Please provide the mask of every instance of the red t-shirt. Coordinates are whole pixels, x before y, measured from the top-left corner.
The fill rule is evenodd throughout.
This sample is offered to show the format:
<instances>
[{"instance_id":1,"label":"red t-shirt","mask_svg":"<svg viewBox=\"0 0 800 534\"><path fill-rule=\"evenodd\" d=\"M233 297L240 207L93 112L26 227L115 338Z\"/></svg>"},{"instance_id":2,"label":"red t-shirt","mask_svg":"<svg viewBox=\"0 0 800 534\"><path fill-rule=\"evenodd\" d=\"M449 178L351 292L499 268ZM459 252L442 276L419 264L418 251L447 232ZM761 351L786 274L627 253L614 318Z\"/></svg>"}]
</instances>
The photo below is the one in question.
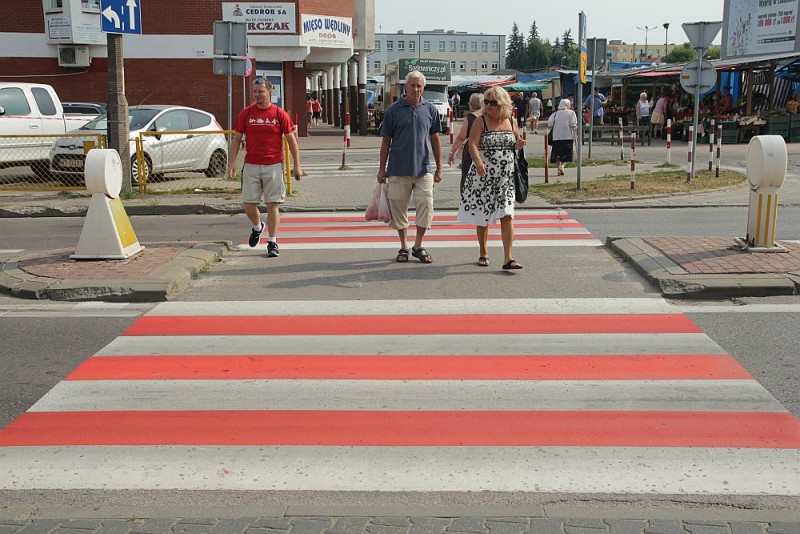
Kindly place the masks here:
<instances>
[{"instance_id":1,"label":"red t-shirt","mask_svg":"<svg viewBox=\"0 0 800 534\"><path fill-rule=\"evenodd\" d=\"M254 104L240 111L233 127L235 131L246 135L246 150L245 163L261 165L273 165L283 162L283 147L282 138L284 134L293 132L294 126L288 114L281 108L273 104L264 110Z\"/></svg>"}]
</instances>

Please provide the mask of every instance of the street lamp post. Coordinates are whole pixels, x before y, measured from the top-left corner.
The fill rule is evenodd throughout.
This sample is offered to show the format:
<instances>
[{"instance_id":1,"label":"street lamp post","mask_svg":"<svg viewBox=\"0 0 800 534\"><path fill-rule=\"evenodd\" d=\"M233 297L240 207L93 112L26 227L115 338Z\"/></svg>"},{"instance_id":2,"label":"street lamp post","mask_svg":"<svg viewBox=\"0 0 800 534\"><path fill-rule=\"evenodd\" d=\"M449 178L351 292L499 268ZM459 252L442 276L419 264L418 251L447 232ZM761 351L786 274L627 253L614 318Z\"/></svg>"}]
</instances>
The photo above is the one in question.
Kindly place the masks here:
<instances>
[{"instance_id":1,"label":"street lamp post","mask_svg":"<svg viewBox=\"0 0 800 534\"><path fill-rule=\"evenodd\" d=\"M663 26L665 30L665 56L669 54L668 47L668 31L670 24L671 23L664 23Z\"/></svg>"},{"instance_id":2,"label":"street lamp post","mask_svg":"<svg viewBox=\"0 0 800 534\"><path fill-rule=\"evenodd\" d=\"M654 29L657 27L653 26L646 26L642 27L637 27L637 29L644 31L645 31L645 45L644 54L645 60L648 56L648 35L649 31Z\"/></svg>"}]
</instances>

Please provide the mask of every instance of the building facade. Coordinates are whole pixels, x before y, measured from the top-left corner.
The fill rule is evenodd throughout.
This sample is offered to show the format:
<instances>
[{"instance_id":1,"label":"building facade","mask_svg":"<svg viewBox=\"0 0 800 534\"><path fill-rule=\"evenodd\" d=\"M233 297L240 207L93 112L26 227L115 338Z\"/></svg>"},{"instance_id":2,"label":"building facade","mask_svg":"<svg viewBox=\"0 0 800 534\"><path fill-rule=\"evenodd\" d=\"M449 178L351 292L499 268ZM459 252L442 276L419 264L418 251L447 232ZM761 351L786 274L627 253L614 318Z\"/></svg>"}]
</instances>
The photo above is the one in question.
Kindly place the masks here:
<instances>
[{"instance_id":1,"label":"building facade","mask_svg":"<svg viewBox=\"0 0 800 534\"><path fill-rule=\"evenodd\" d=\"M610 40L607 45L607 53L609 61L636 63L651 63L665 56L674 49L683 46L676 44L669 44L647 43L647 45L640 43L627 44L619 40Z\"/></svg>"},{"instance_id":2,"label":"building facade","mask_svg":"<svg viewBox=\"0 0 800 534\"><path fill-rule=\"evenodd\" d=\"M505 35L473 34L451 30L435 29L428 31L418 31L414 33L406 33L402 30L395 33L375 33L375 50L367 56L367 72L369 76L383 75L386 64L398 59L414 58L443 59L450 61L452 75L476 75L490 74L505 67L506 41Z\"/></svg>"},{"instance_id":3,"label":"building facade","mask_svg":"<svg viewBox=\"0 0 800 534\"><path fill-rule=\"evenodd\" d=\"M354 54L354 34L374 36L374 6L365 8L373 0L291 0L283 2L244 2L159 0L141 5L140 35L123 34L125 95L128 104L172 104L196 107L213 113L224 127L228 127L228 76L213 74L214 21L244 22L247 26L249 69L247 76L233 76L231 97L233 117L250 102L249 81L256 75L268 76L276 87L272 100L286 109L292 118L305 117L307 86L320 73L332 76L333 69L347 64ZM108 74L107 35L101 31L100 0L32 0L0 2L0 81L18 81L51 84L63 101L86 101L107 102L109 95ZM371 28L354 28L354 12L361 9L372 13ZM300 134L305 135L305 120L299 120Z\"/></svg>"}]
</instances>

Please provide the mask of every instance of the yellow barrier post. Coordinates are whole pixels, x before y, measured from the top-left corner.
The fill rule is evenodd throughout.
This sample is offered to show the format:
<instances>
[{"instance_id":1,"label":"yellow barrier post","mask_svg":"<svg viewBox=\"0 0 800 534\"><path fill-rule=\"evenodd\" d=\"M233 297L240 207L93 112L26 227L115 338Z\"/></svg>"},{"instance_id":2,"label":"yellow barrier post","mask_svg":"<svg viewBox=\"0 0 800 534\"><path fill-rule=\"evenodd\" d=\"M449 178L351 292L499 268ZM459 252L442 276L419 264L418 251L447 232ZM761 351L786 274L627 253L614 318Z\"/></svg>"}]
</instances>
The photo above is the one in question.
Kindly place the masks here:
<instances>
[{"instance_id":1,"label":"yellow barrier post","mask_svg":"<svg viewBox=\"0 0 800 534\"><path fill-rule=\"evenodd\" d=\"M284 137L283 141L284 161L284 179L286 186L287 194L292 196L292 172L290 156L290 152L288 142Z\"/></svg>"},{"instance_id":2,"label":"yellow barrier post","mask_svg":"<svg viewBox=\"0 0 800 534\"><path fill-rule=\"evenodd\" d=\"M135 138L136 155L137 165L137 185L140 193L146 193L147 172L144 155L143 144L143 140L141 134ZM133 183L130 188L133 189ZM133 180L133 173L132 175L131 174Z\"/></svg>"}]
</instances>

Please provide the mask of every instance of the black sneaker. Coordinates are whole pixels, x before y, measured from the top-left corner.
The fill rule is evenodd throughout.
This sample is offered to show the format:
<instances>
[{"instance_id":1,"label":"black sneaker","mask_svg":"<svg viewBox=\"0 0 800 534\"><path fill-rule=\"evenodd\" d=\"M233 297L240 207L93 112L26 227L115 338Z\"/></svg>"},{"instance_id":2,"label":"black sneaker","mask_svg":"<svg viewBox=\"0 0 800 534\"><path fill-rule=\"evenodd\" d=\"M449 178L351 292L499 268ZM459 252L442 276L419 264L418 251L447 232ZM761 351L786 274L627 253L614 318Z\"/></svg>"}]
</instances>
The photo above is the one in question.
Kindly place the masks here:
<instances>
[{"instance_id":1,"label":"black sneaker","mask_svg":"<svg viewBox=\"0 0 800 534\"><path fill-rule=\"evenodd\" d=\"M260 236L263 231L265 227L264 223L262 221L260 230L252 230L249 239L249 247L255 247L259 244Z\"/></svg>"},{"instance_id":2,"label":"black sneaker","mask_svg":"<svg viewBox=\"0 0 800 534\"><path fill-rule=\"evenodd\" d=\"M267 243L267 257L275 257L279 256L279 248L277 242L273 242L271 241Z\"/></svg>"}]
</instances>

